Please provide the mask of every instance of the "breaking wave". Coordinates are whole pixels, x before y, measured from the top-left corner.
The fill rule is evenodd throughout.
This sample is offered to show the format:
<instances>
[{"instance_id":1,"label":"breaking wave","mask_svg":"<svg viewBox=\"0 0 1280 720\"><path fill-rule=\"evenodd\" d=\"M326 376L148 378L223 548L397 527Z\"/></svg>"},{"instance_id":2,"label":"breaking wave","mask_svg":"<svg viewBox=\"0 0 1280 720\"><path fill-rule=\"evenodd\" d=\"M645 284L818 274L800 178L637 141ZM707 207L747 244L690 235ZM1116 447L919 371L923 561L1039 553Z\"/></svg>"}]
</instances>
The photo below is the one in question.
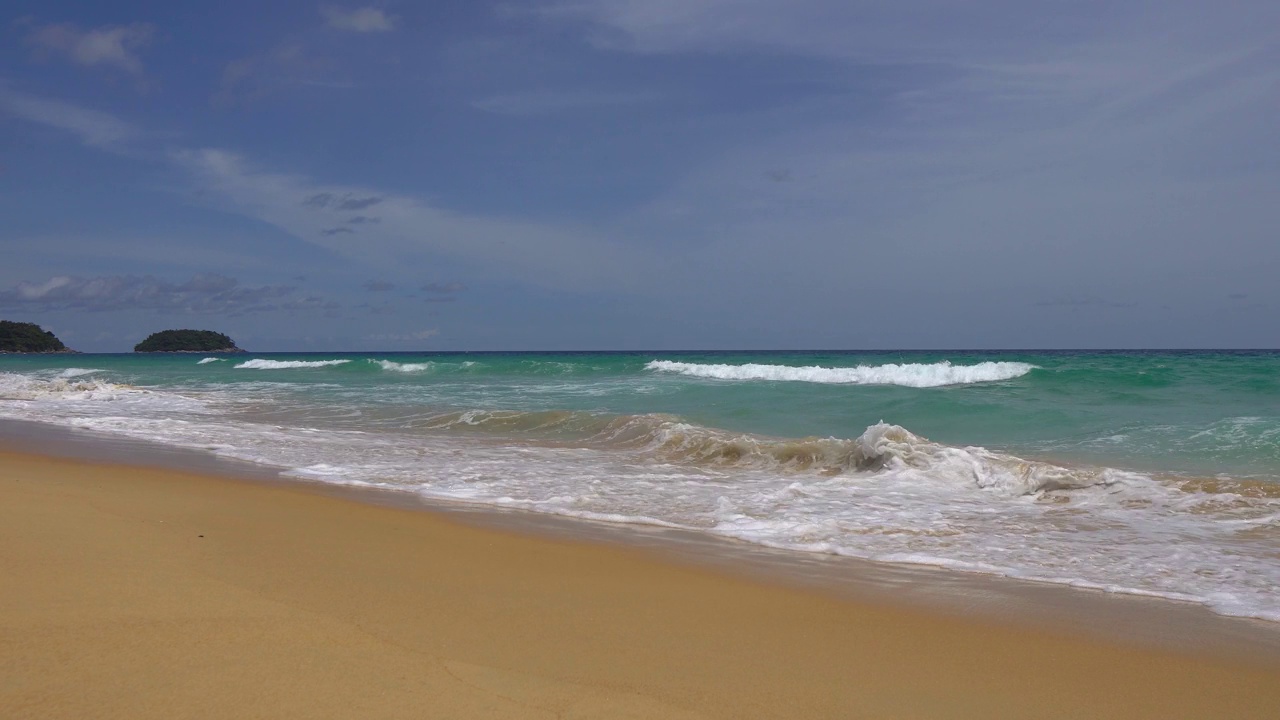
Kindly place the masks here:
<instances>
[{"instance_id":1,"label":"breaking wave","mask_svg":"<svg viewBox=\"0 0 1280 720\"><path fill-rule=\"evenodd\" d=\"M348 359L327 360L319 361L281 361L265 359L253 359L233 366L237 369L286 369L309 368L343 365L352 362Z\"/></svg>"},{"instance_id":2,"label":"breaking wave","mask_svg":"<svg viewBox=\"0 0 1280 720\"><path fill-rule=\"evenodd\" d=\"M851 439L823 438L779 439L730 434L723 431L677 422L660 422L649 432L647 449L665 460L707 465L745 467L793 472L806 471L835 476L848 472L873 472L914 473L945 485L986 490L1009 496L1110 485L1145 477L1109 468L1067 467L994 452L981 447L954 447L930 441L900 426L882 423L868 427L861 436Z\"/></svg>"},{"instance_id":3,"label":"breaking wave","mask_svg":"<svg viewBox=\"0 0 1280 720\"><path fill-rule=\"evenodd\" d=\"M1032 364L1018 362L984 362L973 365L952 365L949 361L927 364L889 364L878 366L860 366L848 368L832 368L816 366L801 367L760 364L733 365L692 363L661 360L653 360L644 367L649 370L706 378L743 381L759 380L770 381L792 381L831 384L892 385L920 388L998 381L1020 377L1037 368Z\"/></svg>"},{"instance_id":4,"label":"breaking wave","mask_svg":"<svg viewBox=\"0 0 1280 720\"><path fill-rule=\"evenodd\" d=\"M60 372L57 377L65 379L79 377L96 373L103 372L105 370L88 368L76 368L68 368Z\"/></svg>"},{"instance_id":5,"label":"breaking wave","mask_svg":"<svg viewBox=\"0 0 1280 720\"><path fill-rule=\"evenodd\" d=\"M368 362L379 366L384 370L403 373L417 373L429 371L435 367L435 363L431 362L417 363L402 363L386 360L378 360L370 359Z\"/></svg>"},{"instance_id":6,"label":"breaking wave","mask_svg":"<svg viewBox=\"0 0 1280 720\"><path fill-rule=\"evenodd\" d=\"M221 362L226 360L223 358L207 357L197 362L198 365L202 365L217 362Z\"/></svg>"},{"instance_id":7,"label":"breaking wave","mask_svg":"<svg viewBox=\"0 0 1280 720\"><path fill-rule=\"evenodd\" d=\"M287 474L325 482L417 492L425 497L483 503L594 519L681 527L777 548L931 565L1201 602L1219 612L1280 620L1275 544L1280 535L1280 484L1235 478L1150 475L1105 467L1040 461L985 448L944 445L884 421L841 433L844 437L773 437L710 427L673 414L570 410L475 409L493 399L452 395L453 404L335 403L328 386L312 400L300 403L297 386L281 392L273 379L237 374L232 391L214 382L173 392L160 386L142 390L88 376L97 371L81 368L0 374L0 417L32 420L197 449L284 469ZM1233 442L1274 443L1273 417L1242 416L1214 424L1199 437L1187 432L1188 453L1238 447ZM424 357L405 357L422 362L353 361L334 376L381 375L397 394L417 392L415 371L433 380L459 370L459 363L441 360L428 373ZM343 360L258 360L239 366L266 369L345 365ZM942 363L887 367L926 368L936 376L967 370ZM633 378L644 359L625 366ZM501 367L495 359L475 367Z\"/></svg>"},{"instance_id":8,"label":"breaking wave","mask_svg":"<svg viewBox=\"0 0 1280 720\"><path fill-rule=\"evenodd\" d=\"M71 368L51 378L44 378L12 373L0 373L0 400L31 400L72 398L77 399L114 399L122 394L148 392L135 387L93 379L75 379L100 370Z\"/></svg>"},{"instance_id":9,"label":"breaking wave","mask_svg":"<svg viewBox=\"0 0 1280 720\"><path fill-rule=\"evenodd\" d=\"M470 410L439 415L423 422L425 429L512 434L578 446L638 450L651 459L663 462L727 468L746 468L786 472L811 472L830 476L850 472L874 472L917 473L935 482L990 491L1009 496L1107 486L1145 480L1146 476L1105 467L1065 466L1019 458L978 447L955 447L933 442L896 425L877 423L855 439L821 438L772 438L731 432L687 423L675 416L660 414L610 416L581 411L560 410L531 412Z\"/></svg>"}]
</instances>

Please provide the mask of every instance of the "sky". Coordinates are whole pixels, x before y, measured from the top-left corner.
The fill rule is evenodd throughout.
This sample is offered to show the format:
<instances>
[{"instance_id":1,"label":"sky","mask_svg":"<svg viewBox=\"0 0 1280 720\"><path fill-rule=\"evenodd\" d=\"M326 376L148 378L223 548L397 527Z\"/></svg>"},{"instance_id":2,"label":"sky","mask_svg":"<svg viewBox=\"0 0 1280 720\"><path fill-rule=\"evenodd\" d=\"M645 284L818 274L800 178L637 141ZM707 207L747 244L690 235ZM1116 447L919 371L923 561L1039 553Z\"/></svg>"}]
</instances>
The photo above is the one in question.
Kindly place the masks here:
<instances>
[{"instance_id":1,"label":"sky","mask_svg":"<svg viewBox=\"0 0 1280 720\"><path fill-rule=\"evenodd\" d=\"M222 331L250 350L533 350L1279 347L1280 336L1280 2L1217 2L730 0L439 0L428 3L181 3L11 0L0 15L0 318L40 323L82 351L126 351L152 331L182 326Z\"/></svg>"}]
</instances>

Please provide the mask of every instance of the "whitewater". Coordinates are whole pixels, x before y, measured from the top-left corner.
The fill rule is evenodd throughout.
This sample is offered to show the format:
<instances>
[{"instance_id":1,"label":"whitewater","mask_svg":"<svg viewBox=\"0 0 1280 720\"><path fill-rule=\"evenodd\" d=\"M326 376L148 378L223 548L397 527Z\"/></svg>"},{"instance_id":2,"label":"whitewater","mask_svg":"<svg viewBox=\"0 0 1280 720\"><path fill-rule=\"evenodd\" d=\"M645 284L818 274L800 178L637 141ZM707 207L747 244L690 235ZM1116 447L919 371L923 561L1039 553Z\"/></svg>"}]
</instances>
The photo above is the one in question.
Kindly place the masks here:
<instances>
[{"instance_id":1,"label":"whitewater","mask_svg":"<svg viewBox=\"0 0 1280 720\"><path fill-rule=\"evenodd\" d=\"M743 381L748 380L805 382L838 384L893 385L921 388L1013 379L1029 373L1036 366L1018 362L984 362L968 366L954 366L948 361L929 364L889 364L878 366L860 366L849 368L835 368L814 366L802 367L749 363L740 365L691 363L662 360L654 360L645 367L652 370L677 373L697 377Z\"/></svg>"},{"instance_id":2,"label":"whitewater","mask_svg":"<svg viewBox=\"0 0 1280 720\"><path fill-rule=\"evenodd\" d=\"M235 360L108 355L70 358L0 358L0 416L190 448L273 467L292 477L606 521L679 527L786 550L920 564L1202 603L1220 613L1280 621L1280 357L1272 353L637 353L335 354L251 356Z\"/></svg>"}]
</instances>

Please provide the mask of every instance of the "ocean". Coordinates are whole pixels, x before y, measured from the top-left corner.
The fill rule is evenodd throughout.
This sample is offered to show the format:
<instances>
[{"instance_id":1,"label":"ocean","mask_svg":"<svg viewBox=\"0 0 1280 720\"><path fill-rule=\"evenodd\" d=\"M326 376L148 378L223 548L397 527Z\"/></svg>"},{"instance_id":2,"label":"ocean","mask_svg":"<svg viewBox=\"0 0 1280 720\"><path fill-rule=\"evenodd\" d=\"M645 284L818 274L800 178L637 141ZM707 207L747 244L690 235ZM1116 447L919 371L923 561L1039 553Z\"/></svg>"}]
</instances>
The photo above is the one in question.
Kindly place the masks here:
<instances>
[{"instance_id":1,"label":"ocean","mask_svg":"<svg viewBox=\"0 0 1280 720\"><path fill-rule=\"evenodd\" d=\"M393 353L0 356L0 416L158 442L275 467L290 477L597 520L679 527L776 548L947 568L1202 603L1219 613L1280 621L1280 351L1061 351L1057 352Z\"/></svg>"}]
</instances>

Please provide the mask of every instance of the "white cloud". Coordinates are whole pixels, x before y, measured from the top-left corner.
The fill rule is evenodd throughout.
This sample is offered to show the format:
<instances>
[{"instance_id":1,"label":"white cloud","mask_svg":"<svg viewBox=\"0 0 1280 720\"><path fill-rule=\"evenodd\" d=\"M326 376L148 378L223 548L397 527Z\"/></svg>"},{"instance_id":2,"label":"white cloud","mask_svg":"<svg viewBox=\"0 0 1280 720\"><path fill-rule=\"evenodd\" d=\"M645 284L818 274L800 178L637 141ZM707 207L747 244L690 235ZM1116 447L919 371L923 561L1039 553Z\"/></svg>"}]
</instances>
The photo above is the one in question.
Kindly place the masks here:
<instances>
[{"instance_id":1,"label":"white cloud","mask_svg":"<svg viewBox=\"0 0 1280 720\"><path fill-rule=\"evenodd\" d=\"M41 98L14 91L0 83L0 110L25 120L75 134L84 144L101 149L120 150L125 143L138 137L139 133L133 126L111 115L55 100Z\"/></svg>"},{"instance_id":2,"label":"white cloud","mask_svg":"<svg viewBox=\"0 0 1280 720\"><path fill-rule=\"evenodd\" d=\"M320 12L330 27L342 30L362 33L391 31L395 28L396 18L392 16L388 16L383 10L372 7L361 7L350 10L346 10L330 5L325 5L320 7Z\"/></svg>"},{"instance_id":3,"label":"white cloud","mask_svg":"<svg viewBox=\"0 0 1280 720\"><path fill-rule=\"evenodd\" d=\"M930 332L935 343L954 312L960 344L1024 333L1038 342L1107 342L1086 333L1054 339L1055 328L1027 318L1030 299L1098 295L1114 305L1093 305L1091 317L1125 328L1112 310L1144 298L1130 313L1143 313L1162 302L1189 304L1264 283L1280 264L1280 249L1273 237L1280 211L1267 197L1280 151L1266 120L1280 84L1280 49L1269 36L1280 20L1280 4L1256 2L1213 15L1185 0L1158 5L1121 4L1104 14L1091 2L949 4L920 0L876 4L815 0L564 0L540 5L543 19L578 31L599 48L622 53L686 55L691 63L708 54L800 56L853 79L848 97L788 107L788 124L771 128L702 162L622 221L631 237L665 238L687 250L681 266L717 269L703 303L732 299L733 309L765 324L829 317L833 307L849 307L871 346L916 342ZM867 77L894 90L881 99L861 91ZM869 308L893 318L885 323L863 321Z\"/></svg>"},{"instance_id":4,"label":"white cloud","mask_svg":"<svg viewBox=\"0 0 1280 720\"><path fill-rule=\"evenodd\" d=\"M235 153L217 149L177 149L170 150L166 159L190 175L209 200L284 230L297 238L384 272L400 272L408 265L447 258L493 274L555 289L632 291L640 287L646 274L655 271L653 256L599 233L565 225L456 213L411 196L371 188L319 183L301 175L273 172L255 166ZM134 127L110 115L66 103L20 94L0 83L0 112L75 134L85 145L123 154L127 143L142 136Z\"/></svg>"},{"instance_id":5,"label":"white cloud","mask_svg":"<svg viewBox=\"0 0 1280 720\"><path fill-rule=\"evenodd\" d=\"M928 68L945 76L946 110L962 109L979 100L1056 111L1047 104L1098 101L1103 94L1132 91L1180 67L1211 61L1225 53L1274 46L1273 28L1280 24L1280 4L1261 0L1240 3L1232 12L1207 13L1199 0L1169 0L1156 5L1089 0L1045 0L1035 3L1004 1L957 3L952 0L904 0L881 3L853 3L842 0L542 0L507 11L577 28L597 47L618 51L653 54L782 53L845 63Z\"/></svg>"},{"instance_id":6,"label":"white cloud","mask_svg":"<svg viewBox=\"0 0 1280 720\"><path fill-rule=\"evenodd\" d=\"M144 23L135 23L127 25L105 26L84 31L72 24L50 24L37 29L27 38L31 44L43 50L60 53L76 64L87 66L109 66L137 75L143 73L143 65L136 51L148 44L154 34L154 26Z\"/></svg>"},{"instance_id":7,"label":"white cloud","mask_svg":"<svg viewBox=\"0 0 1280 720\"><path fill-rule=\"evenodd\" d=\"M21 282L11 289L0 291L0 306L42 312L61 310L92 312L123 310L146 310L178 312L237 314L304 309L335 309L336 305L317 296L298 297L293 287L278 285L242 287L237 280L223 275L205 273L181 282L173 282L151 276L57 276L43 282Z\"/></svg>"},{"instance_id":8,"label":"white cloud","mask_svg":"<svg viewBox=\"0 0 1280 720\"><path fill-rule=\"evenodd\" d=\"M646 53L719 52L756 49L783 50L802 55L868 60L878 62L972 60L982 55L989 63L1082 42L1111 30L1126 33L1140 31L1178 43L1186 33L1200 35L1239 31L1265 19L1275 19L1280 12L1259 1L1246 12L1208 14L1199 0L1168 0L1156 6L1100 0L1045 0L1035 3L1000 0L977 3L957 3L952 0L899 0L895 2L848 2L844 0L543 0L508 8L509 15L531 14L551 21L580 23L598 46ZM1256 34L1267 33L1267 27L1253 29ZM1248 18L1263 10L1266 17Z\"/></svg>"},{"instance_id":9,"label":"white cloud","mask_svg":"<svg viewBox=\"0 0 1280 720\"><path fill-rule=\"evenodd\" d=\"M236 211L276 226L298 238L389 273L442 257L482 268L486 272L558 289L634 289L652 265L651 258L603 236L573 228L525 221L463 214L436 207L414 197L365 187L322 184L300 175L273 172L259 168L234 153L214 148L173 152L173 161L192 174L201 190ZM367 221L355 227L347 224L357 209Z\"/></svg>"}]
</instances>

